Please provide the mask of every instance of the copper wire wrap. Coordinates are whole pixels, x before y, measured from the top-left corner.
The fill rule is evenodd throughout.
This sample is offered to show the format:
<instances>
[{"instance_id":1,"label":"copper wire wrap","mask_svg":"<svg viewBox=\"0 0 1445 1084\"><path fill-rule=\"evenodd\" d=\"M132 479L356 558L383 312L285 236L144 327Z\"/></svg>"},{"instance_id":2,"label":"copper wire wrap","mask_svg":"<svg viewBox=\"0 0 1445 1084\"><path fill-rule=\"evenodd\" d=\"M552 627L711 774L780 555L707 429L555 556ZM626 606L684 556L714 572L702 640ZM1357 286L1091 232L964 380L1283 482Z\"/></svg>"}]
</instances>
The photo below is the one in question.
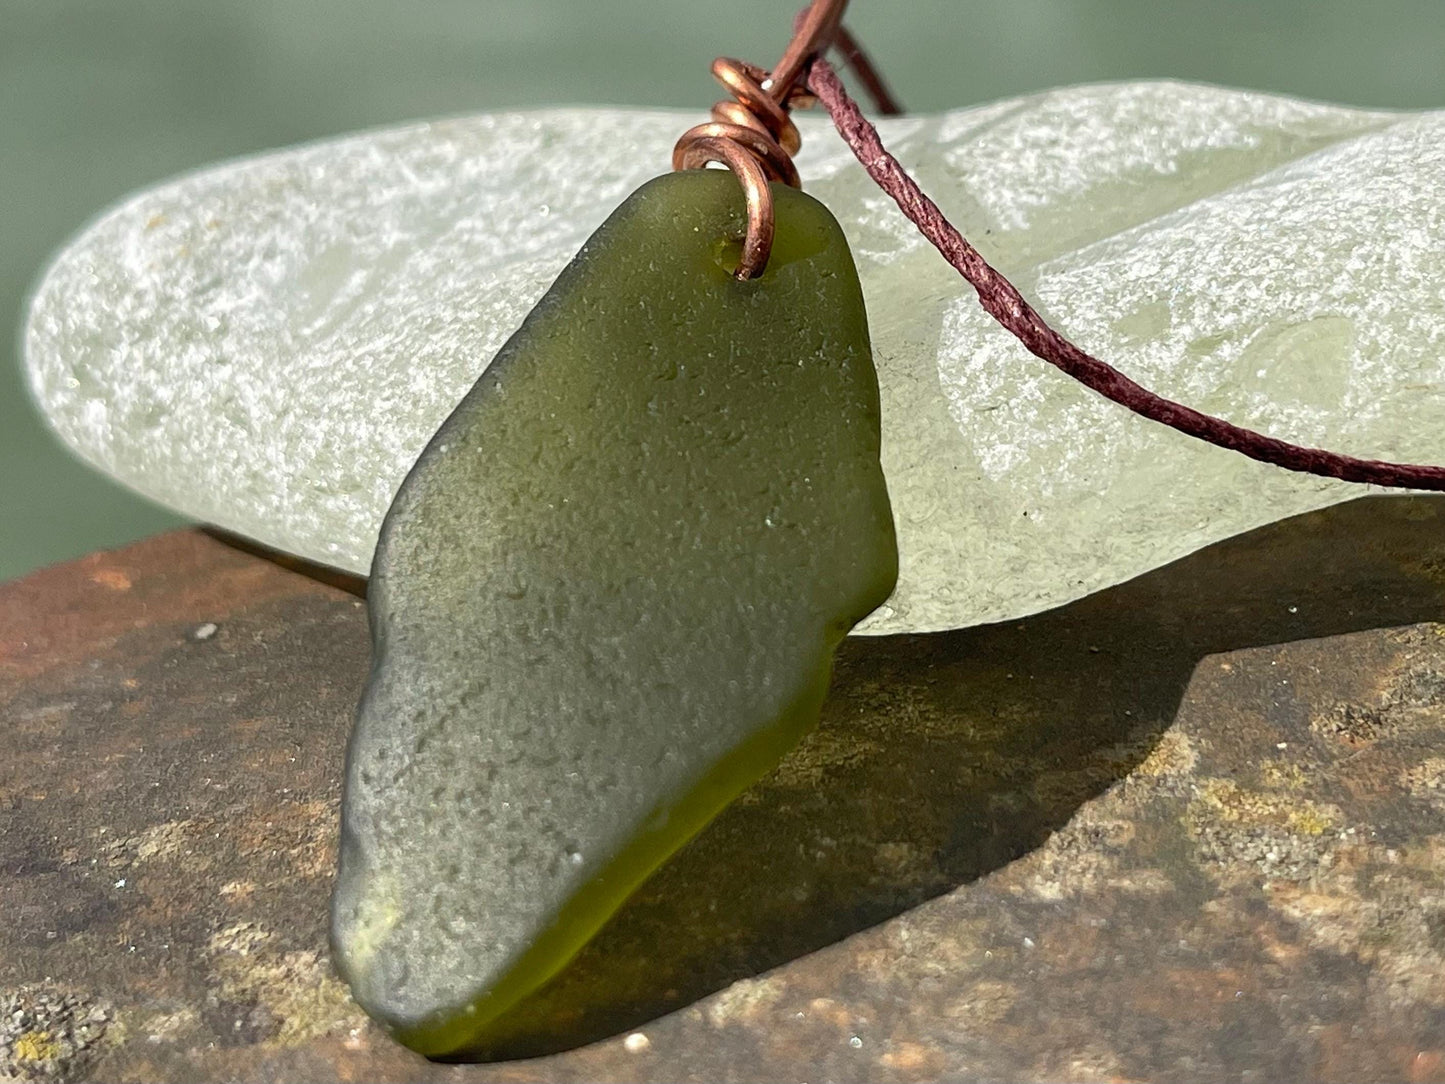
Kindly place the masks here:
<instances>
[{"instance_id":1,"label":"copper wire wrap","mask_svg":"<svg viewBox=\"0 0 1445 1084\"><path fill-rule=\"evenodd\" d=\"M770 180L801 188L800 178L792 159L802 140L788 112L794 103L811 100L801 85L801 77L814 56L826 49L838 34L846 0L815 0L798 21L796 32L773 74L737 59L719 58L712 63L712 74L733 96L716 104L711 111L712 119L685 132L674 147L673 166L677 170L702 168L711 163L723 164L736 175L746 195L747 223L741 258L734 275L743 280L758 276L766 267L774 236L774 216Z\"/></svg>"},{"instance_id":2,"label":"copper wire wrap","mask_svg":"<svg viewBox=\"0 0 1445 1084\"><path fill-rule=\"evenodd\" d=\"M731 58L718 58L712 65L713 74L735 97L717 103L710 112L713 119L690 129L678 140L673 153L673 167L680 170L702 168L714 162L723 164L736 175L745 192L747 226L736 277L745 280L762 273L768 261L774 234L774 213L769 181L777 180L796 188L802 185L791 155L800 148L800 136L785 107L762 88L766 74L753 66Z\"/></svg>"}]
</instances>

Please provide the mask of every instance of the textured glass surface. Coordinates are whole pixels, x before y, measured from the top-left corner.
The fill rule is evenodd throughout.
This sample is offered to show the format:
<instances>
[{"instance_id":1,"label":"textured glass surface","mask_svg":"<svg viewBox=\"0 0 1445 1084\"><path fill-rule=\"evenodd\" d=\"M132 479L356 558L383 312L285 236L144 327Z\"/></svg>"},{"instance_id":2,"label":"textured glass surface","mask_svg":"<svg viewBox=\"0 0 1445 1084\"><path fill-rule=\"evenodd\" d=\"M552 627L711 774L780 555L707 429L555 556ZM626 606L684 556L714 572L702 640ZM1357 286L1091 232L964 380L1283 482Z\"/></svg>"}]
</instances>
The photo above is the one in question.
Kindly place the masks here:
<instances>
[{"instance_id":1,"label":"textured glass surface","mask_svg":"<svg viewBox=\"0 0 1445 1084\"><path fill-rule=\"evenodd\" d=\"M56 430L87 460L166 504L301 555L365 572L390 497L425 442L589 232L625 194L659 169L688 117L648 112L562 111L475 117L375 132L220 167L141 195L98 222L63 254L40 290L26 334L32 381ZM1445 115L1368 112L1202 86L1143 83L1075 88L882 126L884 137L950 216L1066 334L1160 392L1281 437L1374 457L1445 462ZM804 181L849 233L868 304L883 405L883 460L897 521L901 559L899 589L858 631L930 630L1023 616L1122 581L1236 532L1363 493L1360 488L1266 468L1133 418L1033 358L979 310L972 292L870 183L821 118L804 117Z\"/></svg>"},{"instance_id":2,"label":"textured glass surface","mask_svg":"<svg viewBox=\"0 0 1445 1084\"><path fill-rule=\"evenodd\" d=\"M384 524L369 595L376 659L348 755L340 876L333 907L333 945L358 1001L417 1050L445 1054L483 1038L489 1020L547 977L581 945L644 876L816 724L836 644L891 592L898 558L879 456L879 404L860 287L841 229L819 202L794 190L777 190L777 237L765 275L744 284L733 279L743 200L730 174L665 174L633 194L586 245L432 440L401 488Z\"/></svg>"}]
</instances>

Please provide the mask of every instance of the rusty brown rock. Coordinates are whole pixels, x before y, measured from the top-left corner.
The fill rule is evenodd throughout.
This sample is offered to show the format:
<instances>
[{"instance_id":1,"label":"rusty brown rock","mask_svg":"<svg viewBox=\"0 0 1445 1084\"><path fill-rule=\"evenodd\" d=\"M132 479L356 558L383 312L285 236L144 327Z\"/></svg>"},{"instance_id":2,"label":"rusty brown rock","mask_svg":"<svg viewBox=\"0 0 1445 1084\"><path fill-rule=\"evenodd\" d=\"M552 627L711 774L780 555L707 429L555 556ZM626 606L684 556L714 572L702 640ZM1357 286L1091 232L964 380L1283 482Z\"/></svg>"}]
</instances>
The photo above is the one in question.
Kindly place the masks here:
<instances>
[{"instance_id":1,"label":"rusty brown rock","mask_svg":"<svg viewBox=\"0 0 1445 1084\"><path fill-rule=\"evenodd\" d=\"M1274 525L1073 605L1020 623L934 635L848 641L820 730L655 876L562 977L519 1013L507 1063L432 1066L389 1042L358 1012L329 968L325 939L342 749L368 660L364 617L356 597L195 532L175 533L0 585L0 716L8 743L0 771L0 996L16 1026L0 1021L0 1078L127 1080L924 1080L1445 1081L1445 623L1445 504L1421 498L1372 499Z\"/></svg>"}]
</instances>

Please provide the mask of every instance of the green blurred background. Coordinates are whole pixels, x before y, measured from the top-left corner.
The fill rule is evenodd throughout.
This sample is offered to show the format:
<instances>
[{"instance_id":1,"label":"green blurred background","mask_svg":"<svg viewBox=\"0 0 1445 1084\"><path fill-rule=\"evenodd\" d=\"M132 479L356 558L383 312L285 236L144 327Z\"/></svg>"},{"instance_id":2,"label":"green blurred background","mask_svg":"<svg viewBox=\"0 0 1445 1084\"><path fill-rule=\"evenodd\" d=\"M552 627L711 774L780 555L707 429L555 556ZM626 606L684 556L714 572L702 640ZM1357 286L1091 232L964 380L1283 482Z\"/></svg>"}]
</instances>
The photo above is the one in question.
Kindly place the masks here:
<instances>
[{"instance_id":1,"label":"green blurred background","mask_svg":"<svg viewBox=\"0 0 1445 1084\"><path fill-rule=\"evenodd\" d=\"M344 131L431 115L573 102L685 106L702 110L717 96L706 66L720 52L768 64L777 58L798 0L34 0L0 0L0 361L0 578L145 535L180 522L72 461L48 435L27 396L19 371L19 326L25 293L50 252L100 210L130 190L209 161ZM1072 82L1170 76L1372 106L1445 107L1445 1L1427 0L855 0L849 21L910 110L937 110Z\"/></svg>"}]
</instances>

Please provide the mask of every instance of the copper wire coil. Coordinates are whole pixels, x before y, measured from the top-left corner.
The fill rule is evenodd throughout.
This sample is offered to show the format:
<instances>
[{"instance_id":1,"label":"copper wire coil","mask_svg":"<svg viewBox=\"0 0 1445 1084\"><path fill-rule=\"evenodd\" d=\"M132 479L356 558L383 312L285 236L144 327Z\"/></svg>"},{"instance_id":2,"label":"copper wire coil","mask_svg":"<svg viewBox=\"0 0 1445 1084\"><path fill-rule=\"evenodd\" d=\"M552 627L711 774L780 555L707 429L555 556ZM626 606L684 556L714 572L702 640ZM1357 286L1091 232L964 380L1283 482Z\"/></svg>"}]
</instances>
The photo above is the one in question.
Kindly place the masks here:
<instances>
[{"instance_id":1,"label":"copper wire coil","mask_svg":"<svg viewBox=\"0 0 1445 1084\"><path fill-rule=\"evenodd\" d=\"M900 111L856 42L840 24L847 0L814 0L794 21L794 35L772 73L745 62L725 57L713 61L712 72L733 97L712 107L712 120L686 131L674 147L674 169L702 168L711 163L722 163L736 175L746 196L747 226L741 260L734 274L739 279L754 278L765 270L774 237L773 199L769 186L770 180L801 188L799 176L791 157L800 149L801 137L789 114L791 107L811 105L816 99L806 86L806 71L812 59L837 42L885 114Z\"/></svg>"},{"instance_id":2,"label":"copper wire coil","mask_svg":"<svg viewBox=\"0 0 1445 1084\"><path fill-rule=\"evenodd\" d=\"M719 159L700 157L702 147L714 145L720 141L735 143L753 156L769 179L783 182L792 187L801 187L800 177L792 160L771 137L752 128L735 123L713 121L695 126L685 134L674 149L673 164L676 169L700 168L708 162Z\"/></svg>"},{"instance_id":3,"label":"copper wire coil","mask_svg":"<svg viewBox=\"0 0 1445 1084\"><path fill-rule=\"evenodd\" d=\"M735 174L744 191L747 221L738 268L734 273L738 279L748 279L759 273L766 266L775 231L772 194L769 185L770 178L761 161L737 139L705 135L700 135L689 140L680 165L678 157L674 157L675 169L701 168L709 162L722 163Z\"/></svg>"},{"instance_id":4,"label":"copper wire coil","mask_svg":"<svg viewBox=\"0 0 1445 1084\"><path fill-rule=\"evenodd\" d=\"M718 102L713 109L714 118L721 120L732 120L769 135L789 155L797 153L801 145L800 135L788 112L792 104L791 98L781 104L767 88L768 73L747 62L720 56L710 66L713 75L728 91L734 99Z\"/></svg>"},{"instance_id":5,"label":"copper wire coil","mask_svg":"<svg viewBox=\"0 0 1445 1084\"><path fill-rule=\"evenodd\" d=\"M799 133L788 113L788 98L781 102L765 89L767 73L749 63L729 58L718 58L712 65L712 73L734 97L717 103L710 112L713 119L690 129L678 140L673 153L673 167L678 170L701 168L710 163L721 163L737 175L745 193L748 221L737 277L744 280L759 275L766 265L774 234L772 199L767 182L776 180L795 188L802 185L791 156L801 145Z\"/></svg>"}]
</instances>

